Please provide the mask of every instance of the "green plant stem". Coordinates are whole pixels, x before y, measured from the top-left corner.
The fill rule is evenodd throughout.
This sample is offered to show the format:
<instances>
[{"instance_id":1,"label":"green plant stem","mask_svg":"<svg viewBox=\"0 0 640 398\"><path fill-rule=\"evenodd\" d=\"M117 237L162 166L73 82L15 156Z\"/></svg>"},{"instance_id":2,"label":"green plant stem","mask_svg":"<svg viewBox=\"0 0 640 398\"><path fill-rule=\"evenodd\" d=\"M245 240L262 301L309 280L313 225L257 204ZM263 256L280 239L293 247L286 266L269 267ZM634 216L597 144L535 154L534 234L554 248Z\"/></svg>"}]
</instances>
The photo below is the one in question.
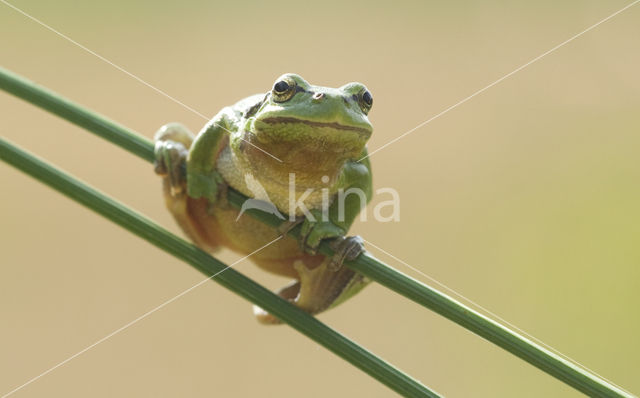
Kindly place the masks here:
<instances>
[{"instance_id":1,"label":"green plant stem","mask_svg":"<svg viewBox=\"0 0 640 398\"><path fill-rule=\"evenodd\" d=\"M510 352L540 369L582 392L592 397L634 397L592 373L575 365L543 347L477 312L446 295L388 266L365 252L355 260L345 264L384 286L432 310ZM0 88L55 114L83 127L149 161L153 160L153 144L148 140L101 116L96 115L69 101L21 77L0 68ZM268 225L276 227L282 222L274 216L254 210L247 212ZM229 189L229 202L239 207L246 198L237 192ZM325 241L320 247L320 253L327 255L334 253ZM299 230L295 229L291 233L296 235ZM95 124L91 121L96 116Z\"/></svg>"},{"instance_id":2,"label":"green plant stem","mask_svg":"<svg viewBox=\"0 0 640 398\"><path fill-rule=\"evenodd\" d=\"M377 379L402 395L409 397L439 397L439 395L396 368L327 326L312 316L243 275L239 273L195 246L177 237L155 223L113 199L94 189L19 148L0 137L0 159L10 164L24 172L119 225L165 251L186 262L204 274L223 286L265 309L297 330Z\"/></svg>"}]
</instances>

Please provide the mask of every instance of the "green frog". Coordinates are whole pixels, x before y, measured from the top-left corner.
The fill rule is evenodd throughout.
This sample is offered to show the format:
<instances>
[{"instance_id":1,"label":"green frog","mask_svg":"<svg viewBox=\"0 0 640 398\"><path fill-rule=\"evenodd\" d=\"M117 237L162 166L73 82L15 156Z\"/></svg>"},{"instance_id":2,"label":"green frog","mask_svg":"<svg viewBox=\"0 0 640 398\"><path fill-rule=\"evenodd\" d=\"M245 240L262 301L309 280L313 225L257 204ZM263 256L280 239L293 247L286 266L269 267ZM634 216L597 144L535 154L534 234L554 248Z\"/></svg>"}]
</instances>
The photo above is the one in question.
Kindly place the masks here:
<instances>
[{"instance_id":1,"label":"green frog","mask_svg":"<svg viewBox=\"0 0 640 398\"><path fill-rule=\"evenodd\" d=\"M155 171L162 177L166 205L182 229L196 245L212 253L222 246L243 254L255 253L250 257L259 267L276 274L292 278L292 282L276 293L311 314L317 314L346 300L362 289L370 280L341 264L347 259L355 259L364 250L361 238L345 236L355 218L372 196L372 177L366 144L372 133L372 126L367 117L373 102L372 95L362 83L349 83L339 88L331 88L312 85L296 74L285 74L276 80L270 91L249 97L223 109L195 136L183 125L175 123L165 125L155 135ZM283 219L283 228L279 231L243 214L244 209L234 208L226 202L226 187L230 187L251 198L245 204L271 211ZM254 312L258 320L265 324L277 324L280 320L255 305ZM325 239L330 240L336 254L329 258L317 253L318 245ZM282 232L302 222L298 240ZM282 238L259 250L264 245L278 238L281 233Z\"/></svg>"}]
</instances>

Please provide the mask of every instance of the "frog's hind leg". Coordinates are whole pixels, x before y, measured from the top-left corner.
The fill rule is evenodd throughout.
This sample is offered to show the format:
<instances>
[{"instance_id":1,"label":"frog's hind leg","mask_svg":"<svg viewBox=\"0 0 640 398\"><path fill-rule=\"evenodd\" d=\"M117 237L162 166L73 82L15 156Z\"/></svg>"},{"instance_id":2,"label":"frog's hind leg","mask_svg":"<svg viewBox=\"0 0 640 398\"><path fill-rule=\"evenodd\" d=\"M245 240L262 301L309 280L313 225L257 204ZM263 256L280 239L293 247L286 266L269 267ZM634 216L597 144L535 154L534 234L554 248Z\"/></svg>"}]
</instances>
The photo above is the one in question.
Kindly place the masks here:
<instances>
[{"instance_id":1,"label":"frog's hind leg","mask_svg":"<svg viewBox=\"0 0 640 398\"><path fill-rule=\"evenodd\" d=\"M308 267L302 258L293 261L293 266L299 276L299 280L294 281L277 292L281 297L291 302L302 309L311 314L316 314L340 304L358 292L369 283L368 279L362 275L346 267L342 267L334 271L331 266L331 259L326 259L314 267ZM258 306L254 306L254 313L259 322L266 324L279 324L281 321Z\"/></svg>"}]
</instances>

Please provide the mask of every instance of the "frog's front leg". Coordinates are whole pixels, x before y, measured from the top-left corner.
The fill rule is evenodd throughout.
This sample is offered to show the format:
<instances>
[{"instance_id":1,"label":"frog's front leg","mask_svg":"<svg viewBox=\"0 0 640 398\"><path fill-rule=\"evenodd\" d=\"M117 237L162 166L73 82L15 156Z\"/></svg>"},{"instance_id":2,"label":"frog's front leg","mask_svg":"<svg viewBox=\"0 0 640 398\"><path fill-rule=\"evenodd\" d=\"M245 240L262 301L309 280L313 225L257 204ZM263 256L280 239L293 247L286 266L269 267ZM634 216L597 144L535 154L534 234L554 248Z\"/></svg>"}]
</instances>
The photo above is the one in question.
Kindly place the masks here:
<instances>
[{"instance_id":1,"label":"frog's front leg","mask_svg":"<svg viewBox=\"0 0 640 398\"><path fill-rule=\"evenodd\" d=\"M163 177L163 184L165 203L167 207L185 233L199 246L211 251L215 249L207 240L203 239L199 230L195 225L188 210L188 198L185 194L187 189L186 174L186 165L188 154L195 136L184 126L177 123L171 123L160 128L154 136L155 144L154 150L155 156L155 172Z\"/></svg>"},{"instance_id":2,"label":"frog's front leg","mask_svg":"<svg viewBox=\"0 0 640 398\"><path fill-rule=\"evenodd\" d=\"M315 254L319 245L322 240L331 239L330 245L335 254L329 258L328 267L329 270L336 271L340 268L345 260L353 260L359 256L364 250L363 240L358 236L345 236L346 230L336 223L330 220L321 220L321 216L320 211L312 210L311 213L314 219L305 219L302 224L300 241L303 249L310 254Z\"/></svg>"},{"instance_id":3,"label":"frog's front leg","mask_svg":"<svg viewBox=\"0 0 640 398\"><path fill-rule=\"evenodd\" d=\"M222 149L227 145L229 139L226 126L231 110L225 109L210 121L196 137L189 153L186 172L187 176L187 193L189 197L196 199L203 197L207 199L212 206L217 200L220 191L220 187L224 186L224 181L222 177L216 169L216 162Z\"/></svg>"},{"instance_id":4,"label":"frog's front leg","mask_svg":"<svg viewBox=\"0 0 640 398\"><path fill-rule=\"evenodd\" d=\"M339 177L338 186L341 188L337 196L327 210L326 215L318 209L311 210L312 219L307 217L303 223L301 231L301 243L304 250L314 255L321 241L327 239L333 239L332 248L335 253L329 264L330 269L338 270L345 259L353 260L364 250L362 238L358 237L344 237L358 214L370 200L372 196L372 188L371 169L365 148L360 155L363 161L349 161L344 165Z\"/></svg>"}]
</instances>

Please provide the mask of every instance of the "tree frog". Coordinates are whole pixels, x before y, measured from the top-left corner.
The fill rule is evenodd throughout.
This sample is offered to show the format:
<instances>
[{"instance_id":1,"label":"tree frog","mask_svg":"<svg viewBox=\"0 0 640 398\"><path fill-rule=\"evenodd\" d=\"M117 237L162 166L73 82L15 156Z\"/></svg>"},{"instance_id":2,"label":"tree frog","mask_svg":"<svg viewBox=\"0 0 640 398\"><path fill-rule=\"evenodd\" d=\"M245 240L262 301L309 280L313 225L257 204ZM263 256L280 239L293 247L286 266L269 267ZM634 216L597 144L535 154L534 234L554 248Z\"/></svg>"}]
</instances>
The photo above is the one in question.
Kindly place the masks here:
<instances>
[{"instance_id":1,"label":"tree frog","mask_svg":"<svg viewBox=\"0 0 640 398\"><path fill-rule=\"evenodd\" d=\"M366 144L373 131L367 116L373 101L371 94L362 83L349 83L337 89L312 85L296 74L285 74L276 80L270 91L249 97L223 109L195 136L183 125L175 123L164 125L155 135L155 171L162 177L166 204L179 225L195 244L211 253L222 246L243 254L252 253L281 234L226 203L225 187L232 187L254 200L267 200L284 219L284 227L302 222L300 242L286 234L274 243L254 253L251 258L259 267L276 274L292 278L292 282L276 293L313 315L347 300L370 282L365 276L341 266L344 259L355 259L364 249L360 237L344 237L356 216L372 197L371 167L367 155ZM336 254L328 259L315 252L323 239L331 239ZM278 319L257 306L253 308L258 321L267 324L279 323Z\"/></svg>"}]
</instances>

